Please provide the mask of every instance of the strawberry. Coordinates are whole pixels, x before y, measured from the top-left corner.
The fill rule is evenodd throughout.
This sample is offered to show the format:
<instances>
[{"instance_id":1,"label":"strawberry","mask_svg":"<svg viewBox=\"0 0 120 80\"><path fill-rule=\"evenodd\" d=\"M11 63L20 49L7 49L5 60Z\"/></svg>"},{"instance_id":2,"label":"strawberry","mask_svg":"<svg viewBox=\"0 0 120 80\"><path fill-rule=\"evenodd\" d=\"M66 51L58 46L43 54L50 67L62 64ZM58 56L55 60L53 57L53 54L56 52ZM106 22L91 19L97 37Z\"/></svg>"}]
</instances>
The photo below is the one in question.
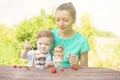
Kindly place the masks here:
<instances>
[{"instance_id":1,"label":"strawberry","mask_svg":"<svg viewBox=\"0 0 120 80\"><path fill-rule=\"evenodd\" d=\"M51 69L51 73L56 73L57 71L55 67Z\"/></svg>"},{"instance_id":2,"label":"strawberry","mask_svg":"<svg viewBox=\"0 0 120 80\"><path fill-rule=\"evenodd\" d=\"M64 71L64 69L62 68L59 70Z\"/></svg>"},{"instance_id":3,"label":"strawberry","mask_svg":"<svg viewBox=\"0 0 120 80\"><path fill-rule=\"evenodd\" d=\"M22 66L18 66L18 68L22 68Z\"/></svg>"},{"instance_id":4,"label":"strawberry","mask_svg":"<svg viewBox=\"0 0 120 80\"><path fill-rule=\"evenodd\" d=\"M73 65L72 68L74 70L78 70L78 66L77 65Z\"/></svg>"},{"instance_id":5,"label":"strawberry","mask_svg":"<svg viewBox=\"0 0 120 80\"><path fill-rule=\"evenodd\" d=\"M61 46L57 46L62 49L64 48Z\"/></svg>"},{"instance_id":6,"label":"strawberry","mask_svg":"<svg viewBox=\"0 0 120 80\"><path fill-rule=\"evenodd\" d=\"M30 70L30 68L28 67L25 69Z\"/></svg>"},{"instance_id":7,"label":"strawberry","mask_svg":"<svg viewBox=\"0 0 120 80\"><path fill-rule=\"evenodd\" d=\"M58 54L58 57L62 56L60 55L62 54Z\"/></svg>"},{"instance_id":8,"label":"strawberry","mask_svg":"<svg viewBox=\"0 0 120 80\"><path fill-rule=\"evenodd\" d=\"M17 65L13 65L13 68L17 68Z\"/></svg>"},{"instance_id":9,"label":"strawberry","mask_svg":"<svg viewBox=\"0 0 120 80\"><path fill-rule=\"evenodd\" d=\"M25 66L25 68L28 68L28 66Z\"/></svg>"}]
</instances>

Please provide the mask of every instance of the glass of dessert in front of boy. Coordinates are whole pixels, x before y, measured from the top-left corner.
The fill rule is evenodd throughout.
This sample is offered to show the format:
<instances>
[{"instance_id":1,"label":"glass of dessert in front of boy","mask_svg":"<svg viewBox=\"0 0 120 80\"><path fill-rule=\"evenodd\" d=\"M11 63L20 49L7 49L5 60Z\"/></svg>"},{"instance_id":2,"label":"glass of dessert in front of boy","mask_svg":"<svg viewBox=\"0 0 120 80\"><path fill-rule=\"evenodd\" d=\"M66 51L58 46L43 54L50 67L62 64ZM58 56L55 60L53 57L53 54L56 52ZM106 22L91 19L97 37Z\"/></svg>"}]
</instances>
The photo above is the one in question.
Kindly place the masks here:
<instances>
[{"instance_id":1,"label":"glass of dessert in front of boy","mask_svg":"<svg viewBox=\"0 0 120 80\"><path fill-rule=\"evenodd\" d=\"M57 67L57 69L61 69L62 68L61 64L63 60L64 56L64 48L62 46L58 46L55 50L55 64L56 62L55 67Z\"/></svg>"},{"instance_id":2,"label":"glass of dessert in front of boy","mask_svg":"<svg viewBox=\"0 0 120 80\"><path fill-rule=\"evenodd\" d=\"M34 64L35 62L35 67L41 69L45 69L46 56L43 54L35 53Z\"/></svg>"}]
</instances>

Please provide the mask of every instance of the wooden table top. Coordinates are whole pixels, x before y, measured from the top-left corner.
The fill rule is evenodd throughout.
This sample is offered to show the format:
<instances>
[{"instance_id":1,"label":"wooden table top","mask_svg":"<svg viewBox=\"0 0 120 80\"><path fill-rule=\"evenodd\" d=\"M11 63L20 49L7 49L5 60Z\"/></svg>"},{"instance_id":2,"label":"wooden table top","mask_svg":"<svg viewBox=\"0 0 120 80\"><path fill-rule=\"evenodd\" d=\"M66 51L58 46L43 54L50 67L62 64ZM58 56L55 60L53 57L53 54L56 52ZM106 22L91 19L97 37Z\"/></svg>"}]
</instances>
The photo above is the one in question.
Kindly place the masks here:
<instances>
[{"instance_id":1,"label":"wooden table top","mask_svg":"<svg viewBox=\"0 0 120 80\"><path fill-rule=\"evenodd\" d=\"M29 70L26 70L28 69L24 67L20 68L19 67L15 68L11 66L12 67L8 66L0 66L0 80L120 80L120 71L113 70L111 69L101 68L97 68L91 67L81 68L76 71L70 68L65 68L64 71L62 71L58 70L57 73L53 74L52 72L51 74L51 68L42 69L34 68L29 68Z\"/></svg>"}]
</instances>

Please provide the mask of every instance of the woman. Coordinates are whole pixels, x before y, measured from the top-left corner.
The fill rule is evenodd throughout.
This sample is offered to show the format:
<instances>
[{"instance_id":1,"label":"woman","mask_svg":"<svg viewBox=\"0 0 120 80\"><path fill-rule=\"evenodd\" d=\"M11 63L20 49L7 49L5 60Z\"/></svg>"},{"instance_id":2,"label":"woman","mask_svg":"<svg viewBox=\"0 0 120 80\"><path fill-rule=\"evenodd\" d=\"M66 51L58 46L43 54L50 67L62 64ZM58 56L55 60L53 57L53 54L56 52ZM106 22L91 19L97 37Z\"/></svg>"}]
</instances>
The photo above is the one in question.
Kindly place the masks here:
<instances>
[{"instance_id":1,"label":"woman","mask_svg":"<svg viewBox=\"0 0 120 80\"><path fill-rule=\"evenodd\" d=\"M87 38L82 35L74 30L73 31L72 25L75 23L76 19L76 11L72 3L68 2L70 3L64 3L59 6L58 7L56 10L55 15L56 21L57 27L58 25L58 30L54 30L52 31L54 35L55 45L55 47L60 46L62 46L64 49L64 59L62 63L62 67L71 67L71 65L79 65L79 60L80 62L80 66L86 66L87 68L88 64L88 56L89 46Z\"/></svg>"}]
</instances>

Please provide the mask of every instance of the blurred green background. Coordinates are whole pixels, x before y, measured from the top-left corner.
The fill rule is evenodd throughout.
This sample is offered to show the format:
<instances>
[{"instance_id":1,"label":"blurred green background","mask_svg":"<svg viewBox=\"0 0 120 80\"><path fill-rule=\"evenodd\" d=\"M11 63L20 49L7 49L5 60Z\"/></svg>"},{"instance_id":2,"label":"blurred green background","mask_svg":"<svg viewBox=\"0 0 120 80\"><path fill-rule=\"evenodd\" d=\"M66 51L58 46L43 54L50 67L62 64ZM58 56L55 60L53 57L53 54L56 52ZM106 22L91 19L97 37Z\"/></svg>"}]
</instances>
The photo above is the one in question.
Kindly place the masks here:
<instances>
[{"instance_id":1,"label":"blurred green background","mask_svg":"<svg viewBox=\"0 0 120 80\"><path fill-rule=\"evenodd\" d=\"M33 48L36 49L35 39L36 35L40 30L47 29L51 30L56 29L57 29L55 22L55 18L53 14L46 14L44 10L41 10L40 13L40 15L29 19L27 19L11 28L3 24L0 24L0 66L13 66L14 64L23 66L27 64L27 62L22 62L20 58L20 53L23 48L23 44L28 40L30 41ZM120 45L120 37L113 34L114 33L109 32L105 32L97 30L92 24L91 19L89 14L85 13L86 14L83 14L81 18L80 17L82 26L80 27L76 25L75 24L73 28L77 31L81 33L87 37L89 41L91 50L90 49L89 56L89 66L92 67L108 68L118 70L120 70L120 49L119 51Z\"/></svg>"}]
</instances>

